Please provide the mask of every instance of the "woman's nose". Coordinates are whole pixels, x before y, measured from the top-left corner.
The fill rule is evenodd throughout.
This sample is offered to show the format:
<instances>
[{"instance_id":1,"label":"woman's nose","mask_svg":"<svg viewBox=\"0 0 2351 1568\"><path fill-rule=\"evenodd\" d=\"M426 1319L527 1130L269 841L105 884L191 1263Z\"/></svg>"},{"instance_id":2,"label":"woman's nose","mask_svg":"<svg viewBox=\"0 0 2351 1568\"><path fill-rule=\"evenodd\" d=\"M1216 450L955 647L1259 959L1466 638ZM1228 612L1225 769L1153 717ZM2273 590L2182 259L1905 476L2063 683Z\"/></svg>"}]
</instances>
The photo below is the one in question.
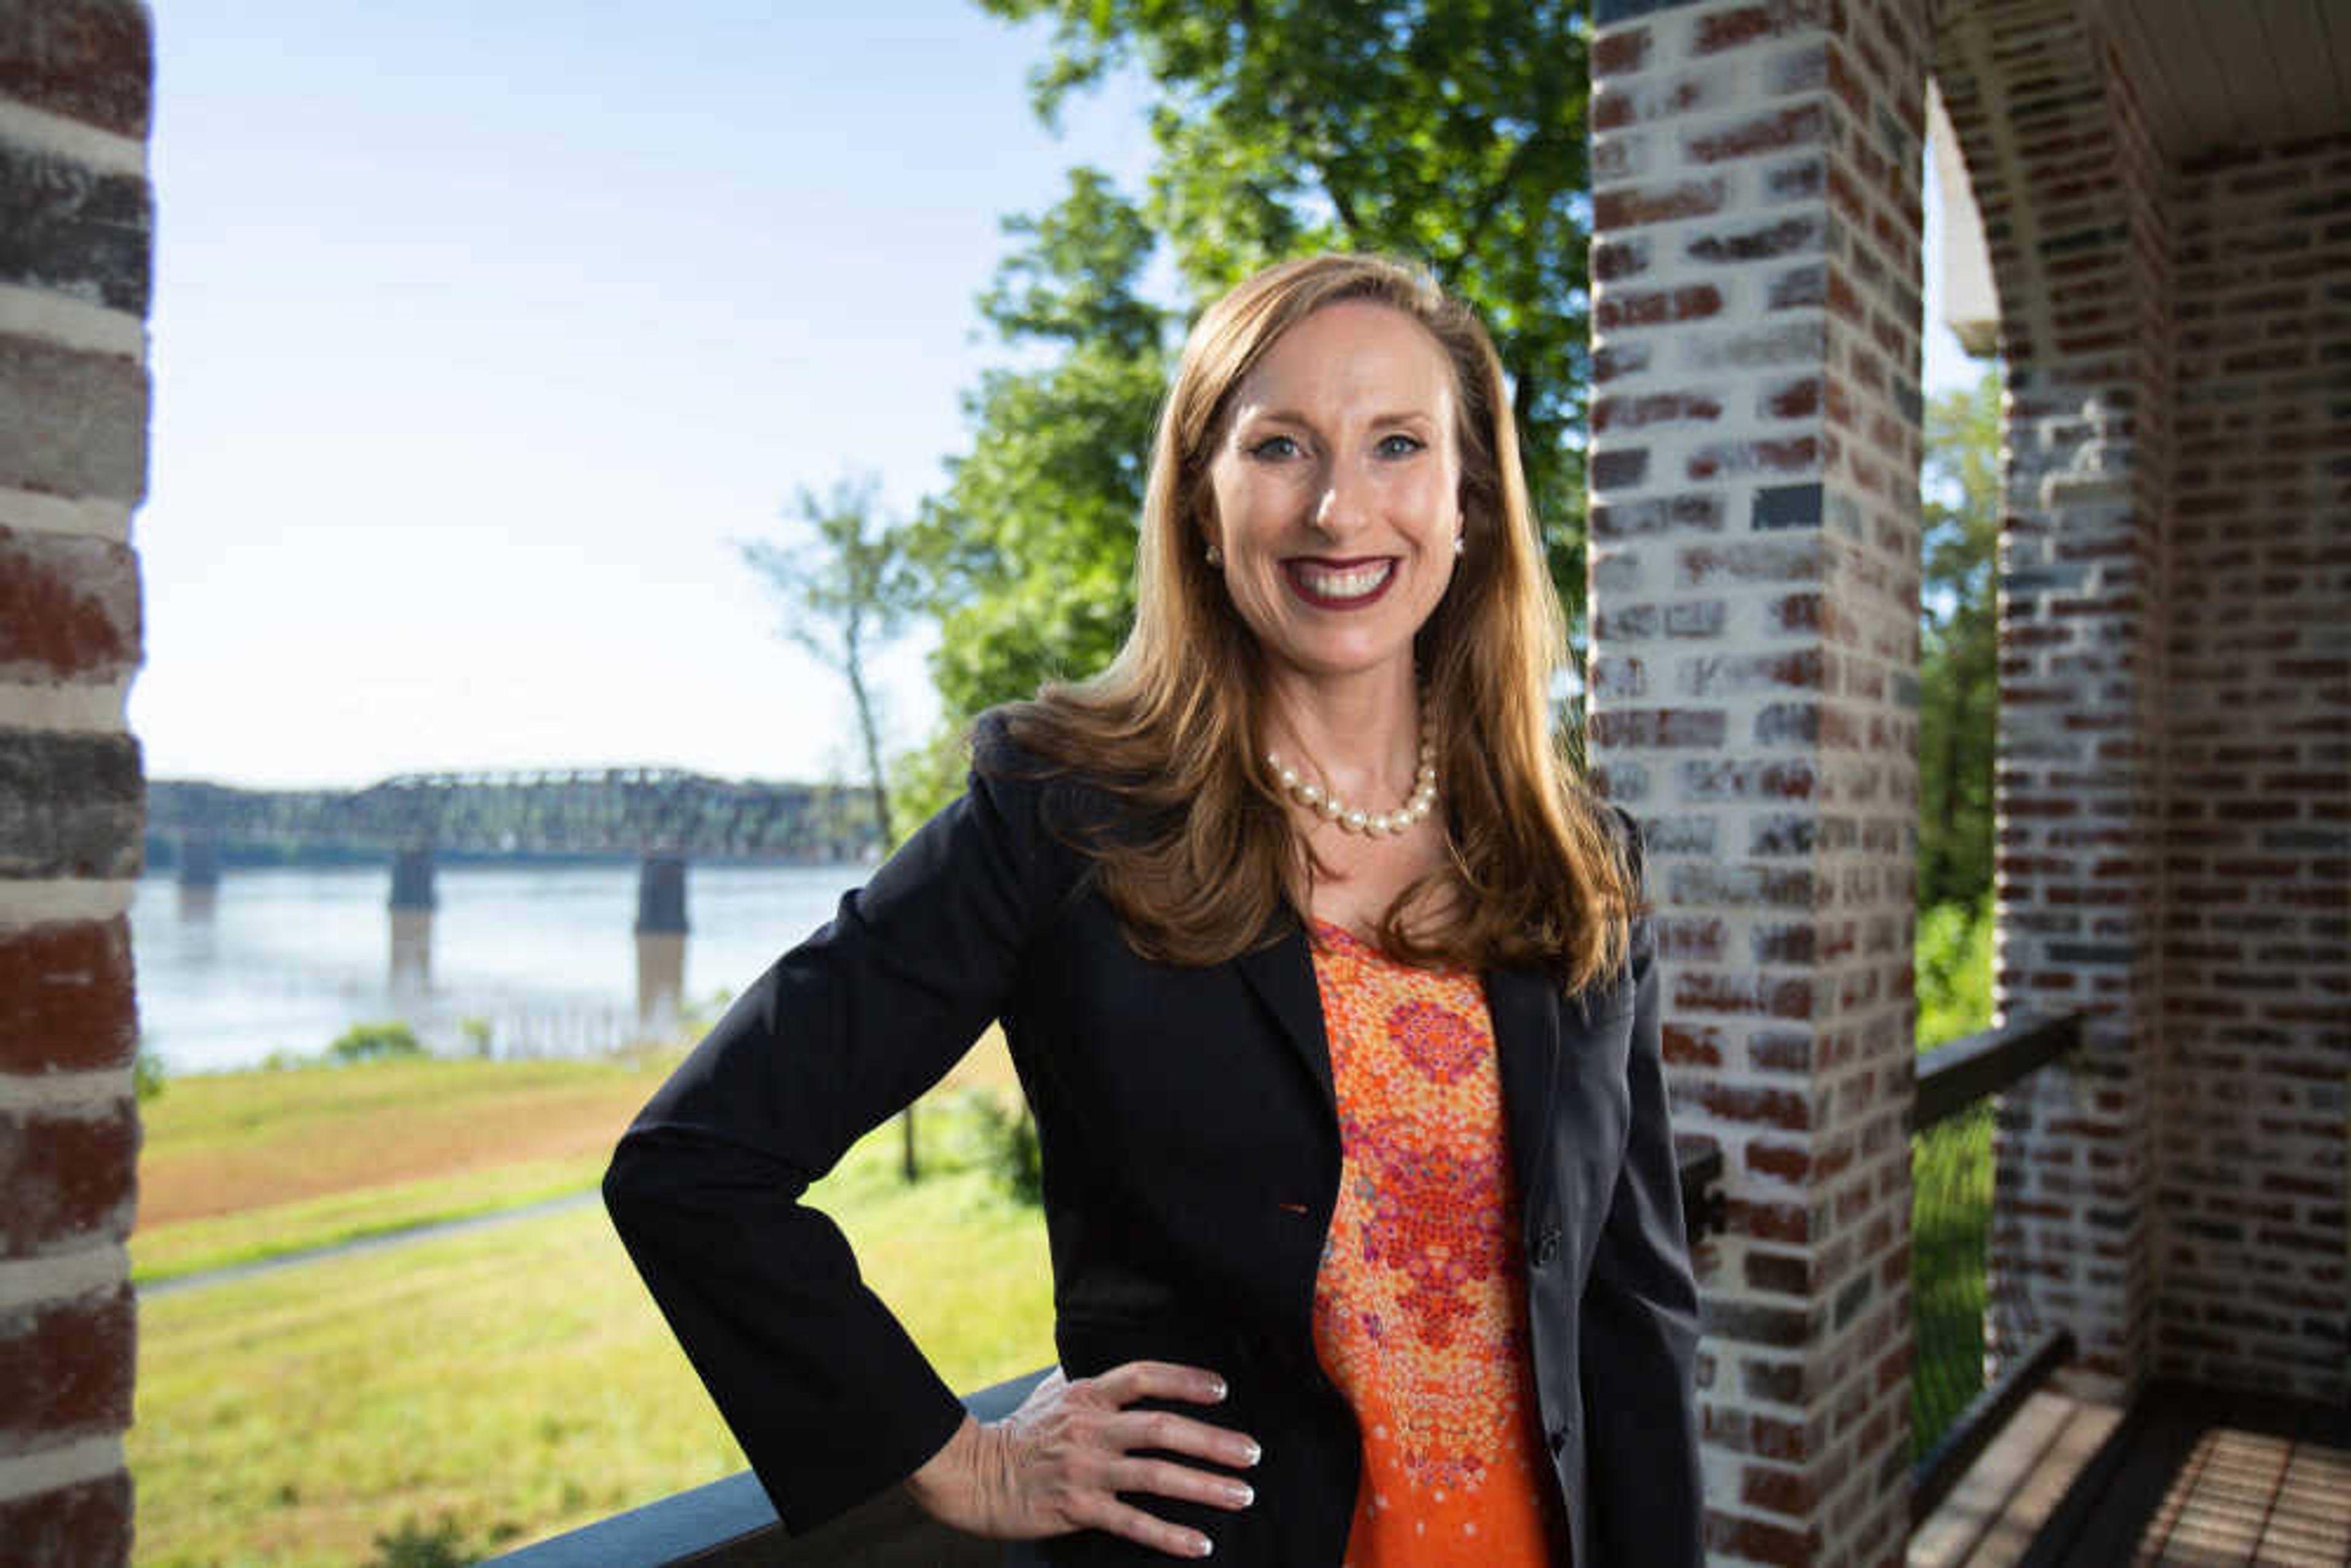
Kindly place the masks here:
<instances>
[{"instance_id":1,"label":"woman's nose","mask_svg":"<svg viewBox=\"0 0 2351 1568\"><path fill-rule=\"evenodd\" d=\"M1333 473L1327 478L1316 505L1313 521L1316 530L1329 536L1343 535L1361 526L1366 517L1365 499L1361 483L1341 470Z\"/></svg>"}]
</instances>

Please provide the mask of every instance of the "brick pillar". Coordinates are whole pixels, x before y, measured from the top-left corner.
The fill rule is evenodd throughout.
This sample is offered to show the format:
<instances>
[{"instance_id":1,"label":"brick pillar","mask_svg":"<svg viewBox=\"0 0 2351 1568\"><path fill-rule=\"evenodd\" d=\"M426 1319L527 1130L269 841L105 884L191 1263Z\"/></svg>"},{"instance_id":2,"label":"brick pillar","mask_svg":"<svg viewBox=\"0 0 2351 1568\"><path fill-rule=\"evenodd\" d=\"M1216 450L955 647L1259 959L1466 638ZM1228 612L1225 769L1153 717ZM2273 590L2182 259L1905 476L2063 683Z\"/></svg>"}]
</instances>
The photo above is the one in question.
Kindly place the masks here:
<instances>
[{"instance_id":1,"label":"brick pillar","mask_svg":"<svg viewBox=\"0 0 2351 1568\"><path fill-rule=\"evenodd\" d=\"M147 404L144 319L149 307L151 209L146 158L152 63L144 6L92 0L0 0L0 1558L28 1565L121 1563L129 1556L132 1506L120 1436L131 1418L134 1312L123 1243L131 1225L139 1128L131 1070L137 1030L126 910L141 862L144 787L137 746L126 730L123 699L141 654L138 562L127 544L131 512L144 492Z\"/></svg>"},{"instance_id":2,"label":"brick pillar","mask_svg":"<svg viewBox=\"0 0 2351 1568\"><path fill-rule=\"evenodd\" d=\"M2008 372L2006 508L1999 541L2000 717L1996 784L1996 1016L2085 1012L2085 1049L2072 1066L2043 1072L2005 1101L1998 1130L1993 1263L2002 1286L2026 1289L2043 1322L2072 1328L2079 1358L2064 1381L2076 1394L2120 1403L2147 1371L2154 1299L2154 1082L2163 1050L2161 796L2170 342L2159 166L2126 84L2109 76L2107 46L2069 0L1992 0L1959 13L1938 41L1937 76L1968 161L2001 301L2001 344Z\"/></svg>"},{"instance_id":3,"label":"brick pillar","mask_svg":"<svg viewBox=\"0 0 2351 1568\"><path fill-rule=\"evenodd\" d=\"M1592 757L1602 786L1639 815L1648 833L1677 1129L1712 1135L1726 1150L1731 1224L1703 1274L1708 1537L1714 1561L1827 1565L1899 1562L1907 1526L1908 1117L1912 1088L1918 548L1920 189L1928 32L1924 0L1770 0L1770 4L1597 0L1593 105L1595 380L1592 451Z\"/></svg>"}]
</instances>

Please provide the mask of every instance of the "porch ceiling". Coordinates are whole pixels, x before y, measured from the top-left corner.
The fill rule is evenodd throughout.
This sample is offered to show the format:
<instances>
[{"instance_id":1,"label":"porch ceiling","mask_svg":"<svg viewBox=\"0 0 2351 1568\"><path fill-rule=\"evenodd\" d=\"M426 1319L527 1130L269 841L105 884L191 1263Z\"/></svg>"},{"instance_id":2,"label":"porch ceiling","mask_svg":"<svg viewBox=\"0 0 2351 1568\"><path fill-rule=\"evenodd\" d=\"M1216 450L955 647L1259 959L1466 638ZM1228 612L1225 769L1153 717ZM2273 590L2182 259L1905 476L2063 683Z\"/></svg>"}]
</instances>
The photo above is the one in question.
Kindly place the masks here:
<instances>
[{"instance_id":1,"label":"porch ceiling","mask_svg":"<svg viewBox=\"0 0 2351 1568\"><path fill-rule=\"evenodd\" d=\"M2136 89L2151 135L2170 162L2229 148L2253 148L2351 131L2351 6L2343 0L2083 0L2084 11L2105 21Z\"/></svg>"}]
</instances>

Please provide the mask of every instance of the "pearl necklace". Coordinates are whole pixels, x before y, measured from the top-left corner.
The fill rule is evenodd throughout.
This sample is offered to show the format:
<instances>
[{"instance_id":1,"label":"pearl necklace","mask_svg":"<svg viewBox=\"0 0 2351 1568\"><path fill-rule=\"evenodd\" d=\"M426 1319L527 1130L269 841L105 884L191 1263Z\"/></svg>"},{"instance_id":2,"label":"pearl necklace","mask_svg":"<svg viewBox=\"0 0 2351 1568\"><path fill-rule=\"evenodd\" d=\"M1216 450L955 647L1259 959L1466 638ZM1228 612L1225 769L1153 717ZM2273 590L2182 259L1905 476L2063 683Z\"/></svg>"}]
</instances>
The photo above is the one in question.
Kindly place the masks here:
<instances>
[{"instance_id":1,"label":"pearl necklace","mask_svg":"<svg viewBox=\"0 0 2351 1568\"><path fill-rule=\"evenodd\" d=\"M1265 760L1284 790L1301 804L1319 813L1323 819L1345 830L1371 836L1401 834L1430 814L1437 794L1433 716L1424 716L1419 749L1416 788L1407 801L1392 812L1370 812L1349 806L1336 795L1303 777L1270 750Z\"/></svg>"}]
</instances>

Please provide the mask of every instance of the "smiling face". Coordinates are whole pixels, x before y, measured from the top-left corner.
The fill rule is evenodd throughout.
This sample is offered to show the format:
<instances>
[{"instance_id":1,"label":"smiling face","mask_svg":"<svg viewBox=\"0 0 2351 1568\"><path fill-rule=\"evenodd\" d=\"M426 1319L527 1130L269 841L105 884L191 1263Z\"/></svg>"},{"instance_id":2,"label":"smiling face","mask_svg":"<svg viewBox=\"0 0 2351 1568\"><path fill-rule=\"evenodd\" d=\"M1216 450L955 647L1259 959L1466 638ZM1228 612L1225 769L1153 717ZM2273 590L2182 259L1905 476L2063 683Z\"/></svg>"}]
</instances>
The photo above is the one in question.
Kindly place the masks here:
<instances>
[{"instance_id":1,"label":"smiling face","mask_svg":"<svg viewBox=\"0 0 2351 1568\"><path fill-rule=\"evenodd\" d=\"M1214 508L1203 528L1222 554L1226 590L1276 671L1322 680L1387 672L1410 674L1413 637L1440 601L1452 574L1461 516L1458 397L1451 364L1437 340L1409 316L1381 303L1343 299L1316 310L1278 338L1236 389L1207 471Z\"/></svg>"}]
</instances>

